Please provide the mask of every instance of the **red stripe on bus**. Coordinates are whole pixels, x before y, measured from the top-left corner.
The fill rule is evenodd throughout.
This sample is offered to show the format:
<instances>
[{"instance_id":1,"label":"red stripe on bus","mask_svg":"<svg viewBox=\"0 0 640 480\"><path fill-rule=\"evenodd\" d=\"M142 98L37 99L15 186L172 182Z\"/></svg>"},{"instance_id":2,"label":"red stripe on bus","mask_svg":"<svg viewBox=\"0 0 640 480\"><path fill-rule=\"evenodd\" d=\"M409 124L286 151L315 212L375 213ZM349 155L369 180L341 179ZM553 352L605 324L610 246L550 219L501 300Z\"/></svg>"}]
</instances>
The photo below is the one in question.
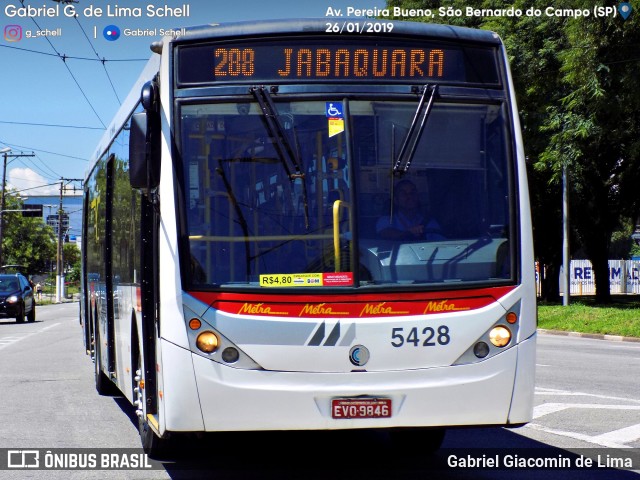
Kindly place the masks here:
<instances>
[{"instance_id":1,"label":"red stripe on bus","mask_svg":"<svg viewBox=\"0 0 640 480\"><path fill-rule=\"evenodd\" d=\"M318 317L361 317L365 318L446 313L474 310L490 305L513 290L516 286L511 286L446 292L414 292L379 294L332 295L304 295L304 301L292 301L292 295L251 295L223 292L204 292L192 291L187 293L216 309L232 314L239 314L265 316L282 316L311 318Z\"/></svg>"}]
</instances>

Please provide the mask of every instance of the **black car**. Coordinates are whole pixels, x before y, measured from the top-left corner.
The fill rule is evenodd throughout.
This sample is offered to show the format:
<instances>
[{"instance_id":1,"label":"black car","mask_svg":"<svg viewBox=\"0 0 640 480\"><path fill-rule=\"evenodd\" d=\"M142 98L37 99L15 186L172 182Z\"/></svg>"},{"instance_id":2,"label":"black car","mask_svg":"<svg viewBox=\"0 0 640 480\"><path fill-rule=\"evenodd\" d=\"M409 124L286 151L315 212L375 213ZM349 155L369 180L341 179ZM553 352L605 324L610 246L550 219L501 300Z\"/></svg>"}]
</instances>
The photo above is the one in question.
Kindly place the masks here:
<instances>
[{"instance_id":1,"label":"black car","mask_svg":"<svg viewBox=\"0 0 640 480\"><path fill-rule=\"evenodd\" d=\"M0 318L15 318L18 323L24 322L26 315L28 322L34 322L36 306L33 289L26 277L18 272L13 274L0 274Z\"/></svg>"}]
</instances>

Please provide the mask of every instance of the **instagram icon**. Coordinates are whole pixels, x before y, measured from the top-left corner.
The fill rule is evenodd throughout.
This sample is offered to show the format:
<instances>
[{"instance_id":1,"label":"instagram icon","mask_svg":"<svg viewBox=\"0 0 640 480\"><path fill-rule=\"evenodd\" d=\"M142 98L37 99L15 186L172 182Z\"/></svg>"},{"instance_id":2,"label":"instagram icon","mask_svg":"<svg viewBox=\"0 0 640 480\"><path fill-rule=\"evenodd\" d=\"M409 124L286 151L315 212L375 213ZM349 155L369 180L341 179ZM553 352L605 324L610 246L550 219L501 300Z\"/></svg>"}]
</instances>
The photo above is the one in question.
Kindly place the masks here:
<instances>
[{"instance_id":1,"label":"instagram icon","mask_svg":"<svg viewBox=\"0 0 640 480\"><path fill-rule=\"evenodd\" d=\"M8 42L16 42L22 40L22 27L19 25L6 25L4 29L4 39Z\"/></svg>"}]
</instances>

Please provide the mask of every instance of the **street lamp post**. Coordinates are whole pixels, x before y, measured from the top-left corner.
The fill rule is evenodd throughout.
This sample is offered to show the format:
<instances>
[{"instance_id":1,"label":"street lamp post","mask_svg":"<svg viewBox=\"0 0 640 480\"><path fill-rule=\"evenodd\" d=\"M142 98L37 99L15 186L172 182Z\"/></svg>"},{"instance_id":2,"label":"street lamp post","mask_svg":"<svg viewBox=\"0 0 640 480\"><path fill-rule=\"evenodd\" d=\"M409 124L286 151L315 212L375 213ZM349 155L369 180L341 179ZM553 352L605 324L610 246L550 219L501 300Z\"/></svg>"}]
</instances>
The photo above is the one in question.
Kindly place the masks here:
<instances>
[{"instance_id":1,"label":"street lamp post","mask_svg":"<svg viewBox=\"0 0 640 480\"><path fill-rule=\"evenodd\" d=\"M0 209L0 267L3 263L3 250L2 246L4 231L3 227L4 225L5 196L6 180L6 172L8 153L11 152L11 148L7 147L0 149L0 151L3 155L3 171L1 192Z\"/></svg>"}]
</instances>

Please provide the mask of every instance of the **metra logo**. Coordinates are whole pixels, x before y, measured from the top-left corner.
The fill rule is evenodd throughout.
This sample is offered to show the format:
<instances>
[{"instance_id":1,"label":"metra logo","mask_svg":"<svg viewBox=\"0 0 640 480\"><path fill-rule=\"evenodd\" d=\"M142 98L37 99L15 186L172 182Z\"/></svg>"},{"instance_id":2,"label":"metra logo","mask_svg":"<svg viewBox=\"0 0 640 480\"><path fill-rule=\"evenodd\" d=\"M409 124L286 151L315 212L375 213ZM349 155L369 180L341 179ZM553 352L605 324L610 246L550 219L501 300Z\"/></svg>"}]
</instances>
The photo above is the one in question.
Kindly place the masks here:
<instances>
[{"instance_id":1,"label":"metra logo","mask_svg":"<svg viewBox=\"0 0 640 480\"><path fill-rule=\"evenodd\" d=\"M334 312L332 307L328 306L324 303L320 304L307 304L300 310L299 316L308 315L348 315L349 312Z\"/></svg>"},{"instance_id":2,"label":"metra logo","mask_svg":"<svg viewBox=\"0 0 640 480\"><path fill-rule=\"evenodd\" d=\"M262 303L254 304L249 303L245 303L238 312L238 314L243 314L270 315L288 315L288 312L272 311L270 306L266 306Z\"/></svg>"},{"instance_id":3,"label":"metra logo","mask_svg":"<svg viewBox=\"0 0 640 480\"><path fill-rule=\"evenodd\" d=\"M449 300L443 300L441 301L431 301L427 303L424 313L437 312L459 311L463 311L470 310L470 307L467 306L463 307L456 307L456 304L448 301Z\"/></svg>"},{"instance_id":4,"label":"metra logo","mask_svg":"<svg viewBox=\"0 0 640 480\"><path fill-rule=\"evenodd\" d=\"M359 316L361 317L365 315L405 315L411 313L407 311L396 311L390 306L386 306L386 302L375 304L366 304L361 311Z\"/></svg>"}]
</instances>

